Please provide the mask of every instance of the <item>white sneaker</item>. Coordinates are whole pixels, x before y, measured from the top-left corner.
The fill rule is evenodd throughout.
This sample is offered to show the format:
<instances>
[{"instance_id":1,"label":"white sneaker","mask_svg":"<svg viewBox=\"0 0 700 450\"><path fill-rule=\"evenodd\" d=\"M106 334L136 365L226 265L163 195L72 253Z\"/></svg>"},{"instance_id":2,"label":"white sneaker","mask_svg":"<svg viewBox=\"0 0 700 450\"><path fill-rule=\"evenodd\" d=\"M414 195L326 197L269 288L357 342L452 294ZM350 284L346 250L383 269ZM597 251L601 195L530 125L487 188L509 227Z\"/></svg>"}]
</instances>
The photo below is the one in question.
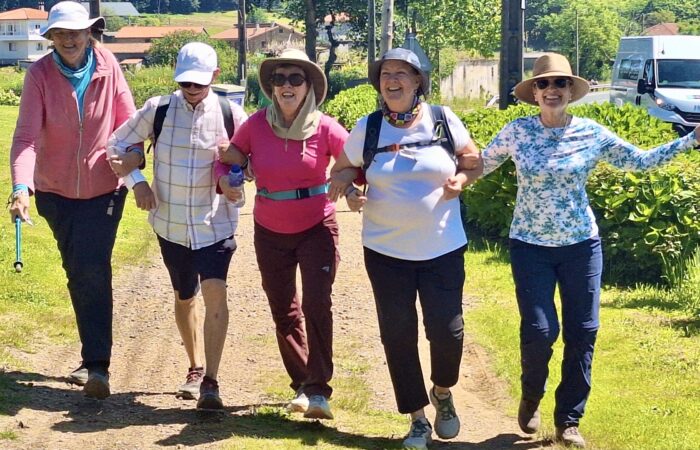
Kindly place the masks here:
<instances>
[{"instance_id":1,"label":"white sneaker","mask_svg":"<svg viewBox=\"0 0 700 450\"><path fill-rule=\"evenodd\" d=\"M444 399L438 398L435 392L435 386L430 391L430 400L436 410L436 415L434 423L436 433L439 438L444 439L452 439L458 435L460 428L460 422L455 410L453 402L453 397L451 393Z\"/></svg>"},{"instance_id":2,"label":"white sneaker","mask_svg":"<svg viewBox=\"0 0 700 450\"><path fill-rule=\"evenodd\" d=\"M320 419L334 419L333 415L330 409L330 406L326 398L322 395L311 395L309 398L308 407L304 415L305 418Z\"/></svg>"},{"instance_id":3,"label":"white sneaker","mask_svg":"<svg viewBox=\"0 0 700 450\"><path fill-rule=\"evenodd\" d=\"M309 407L309 398L305 395L301 389L299 389L296 394L295 398L291 400L287 406L287 411L292 412L306 413Z\"/></svg>"},{"instance_id":4,"label":"white sneaker","mask_svg":"<svg viewBox=\"0 0 700 450\"><path fill-rule=\"evenodd\" d=\"M432 443L432 428L426 417L415 419L411 424L408 435L403 442L403 449L423 450L427 450L427 446Z\"/></svg>"}]
</instances>

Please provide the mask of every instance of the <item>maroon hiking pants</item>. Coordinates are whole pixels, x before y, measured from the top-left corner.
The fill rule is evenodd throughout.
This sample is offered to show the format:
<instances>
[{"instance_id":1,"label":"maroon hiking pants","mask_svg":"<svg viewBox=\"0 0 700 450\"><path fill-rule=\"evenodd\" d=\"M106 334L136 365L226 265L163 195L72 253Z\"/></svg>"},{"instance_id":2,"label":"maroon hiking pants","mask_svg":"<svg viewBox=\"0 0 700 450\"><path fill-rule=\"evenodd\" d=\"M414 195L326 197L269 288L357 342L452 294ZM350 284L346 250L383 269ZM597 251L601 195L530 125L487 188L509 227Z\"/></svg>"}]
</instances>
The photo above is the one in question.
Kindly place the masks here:
<instances>
[{"instance_id":1,"label":"maroon hiking pants","mask_svg":"<svg viewBox=\"0 0 700 450\"><path fill-rule=\"evenodd\" d=\"M299 233L289 234L276 233L255 223L254 234L254 244L263 287L266 293L275 325L278 344L284 365L291 379L290 387L296 391L302 390L306 395L322 395L329 398L333 389L328 385L333 373L332 350L332 338L333 328L331 308L332 304L331 297L332 287L340 257L337 249L338 241L338 227L334 213L310 229ZM297 266L301 272L302 298L297 294L296 277Z\"/></svg>"}]
</instances>

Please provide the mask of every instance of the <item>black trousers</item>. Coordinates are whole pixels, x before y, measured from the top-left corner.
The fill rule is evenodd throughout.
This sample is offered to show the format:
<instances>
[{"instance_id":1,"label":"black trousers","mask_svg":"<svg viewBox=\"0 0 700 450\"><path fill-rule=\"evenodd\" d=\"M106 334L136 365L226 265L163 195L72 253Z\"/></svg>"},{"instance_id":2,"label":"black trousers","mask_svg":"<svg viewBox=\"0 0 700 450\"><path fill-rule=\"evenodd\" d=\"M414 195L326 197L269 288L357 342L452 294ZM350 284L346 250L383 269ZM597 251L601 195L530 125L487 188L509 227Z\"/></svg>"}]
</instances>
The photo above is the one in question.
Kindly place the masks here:
<instances>
[{"instance_id":1,"label":"black trousers","mask_svg":"<svg viewBox=\"0 0 700 450\"><path fill-rule=\"evenodd\" d=\"M464 258L464 247L429 260L415 261L392 258L364 247L365 265L374 293L380 331L399 412L405 414L413 412L426 406L429 401L423 378L418 349L418 322L416 299L418 294L422 310L426 337L430 343L431 379L433 383L442 387L451 387L457 383L463 348L463 334L464 328L462 304L462 292L465 279Z\"/></svg>"},{"instance_id":2,"label":"black trousers","mask_svg":"<svg viewBox=\"0 0 700 450\"><path fill-rule=\"evenodd\" d=\"M35 195L37 209L40 215L45 218L52 231L62 258L62 264L68 279L67 284L75 314L82 347L81 353L83 362L89 369L108 369L111 356L112 338L112 311L113 307L111 258L119 223L122 215L128 189L124 187L111 193L85 200L67 198L56 194L37 191Z\"/></svg>"}]
</instances>

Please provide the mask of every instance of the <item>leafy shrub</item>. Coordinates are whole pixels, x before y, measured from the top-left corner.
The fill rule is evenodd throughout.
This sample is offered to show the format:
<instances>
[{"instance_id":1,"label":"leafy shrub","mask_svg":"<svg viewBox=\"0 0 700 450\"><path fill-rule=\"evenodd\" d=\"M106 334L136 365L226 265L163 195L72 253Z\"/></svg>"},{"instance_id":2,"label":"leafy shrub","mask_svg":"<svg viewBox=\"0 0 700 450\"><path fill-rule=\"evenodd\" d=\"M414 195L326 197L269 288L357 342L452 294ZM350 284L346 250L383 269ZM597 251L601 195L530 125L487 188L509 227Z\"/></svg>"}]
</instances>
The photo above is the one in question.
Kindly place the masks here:
<instances>
[{"instance_id":1,"label":"leafy shrub","mask_svg":"<svg viewBox=\"0 0 700 450\"><path fill-rule=\"evenodd\" d=\"M20 98L13 90L9 89L5 90L0 88L0 105L15 106L19 106L20 102Z\"/></svg>"},{"instance_id":2,"label":"leafy shrub","mask_svg":"<svg viewBox=\"0 0 700 450\"><path fill-rule=\"evenodd\" d=\"M605 163L599 164L590 177L587 190L592 208L597 218L604 245L605 271L606 281L625 284L639 282L657 282L662 276L669 285L676 286L685 278L685 264L700 241L700 159L696 154L680 155L666 166L642 173L622 172ZM502 238L507 237L514 207L517 185L514 165L510 161L466 190L464 197L469 207L467 219L488 235ZM591 118L637 146L649 148L671 140L676 137L670 125L651 117L642 109L627 105L621 108L605 103L574 106L569 109L576 116ZM537 109L526 104L503 110L482 109L461 116L477 144L483 148L505 124L518 117L535 114Z\"/></svg>"},{"instance_id":3,"label":"leafy shrub","mask_svg":"<svg viewBox=\"0 0 700 450\"><path fill-rule=\"evenodd\" d=\"M173 78L174 73L173 68L165 66L155 66L141 69L135 72L129 72L125 73L126 78L132 92L137 109L144 105L146 100L154 96L170 94L179 88Z\"/></svg>"},{"instance_id":4,"label":"leafy shrub","mask_svg":"<svg viewBox=\"0 0 700 450\"><path fill-rule=\"evenodd\" d=\"M354 127L358 119L368 114L377 109L377 94L373 87L367 83L341 92L334 98L324 105L325 112L337 119L339 123L349 130Z\"/></svg>"},{"instance_id":5,"label":"leafy shrub","mask_svg":"<svg viewBox=\"0 0 700 450\"><path fill-rule=\"evenodd\" d=\"M347 64L339 70L331 70L328 82L328 89L327 100L333 99L339 93L350 88L357 86L358 80L363 80L367 79L367 65L365 63L359 65Z\"/></svg>"},{"instance_id":6,"label":"leafy shrub","mask_svg":"<svg viewBox=\"0 0 700 450\"><path fill-rule=\"evenodd\" d=\"M21 96L26 70L15 67L6 67L0 68L0 90L8 91L9 90L13 91L17 96Z\"/></svg>"}]
</instances>

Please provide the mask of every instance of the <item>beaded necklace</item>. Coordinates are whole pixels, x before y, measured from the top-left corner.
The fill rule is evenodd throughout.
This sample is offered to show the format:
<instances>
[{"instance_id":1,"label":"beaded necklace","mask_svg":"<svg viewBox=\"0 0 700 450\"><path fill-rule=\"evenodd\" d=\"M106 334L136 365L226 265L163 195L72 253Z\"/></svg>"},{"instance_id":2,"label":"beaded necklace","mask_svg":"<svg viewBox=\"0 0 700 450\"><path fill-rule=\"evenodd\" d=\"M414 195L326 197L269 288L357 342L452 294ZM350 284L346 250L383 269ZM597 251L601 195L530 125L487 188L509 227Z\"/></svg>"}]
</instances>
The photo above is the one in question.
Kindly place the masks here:
<instances>
[{"instance_id":1,"label":"beaded necklace","mask_svg":"<svg viewBox=\"0 0 700 450\"><path fill-rule=\"evenodd\" d=\"M397 113L390 110L389 109L385 102L382 102L382 110L384 118L392 125L404 125L411 122L417 115L420 110L421 103L417 94L414 98L413 103L409 111L402 113Z\"/></svg>"}]
</instances>

